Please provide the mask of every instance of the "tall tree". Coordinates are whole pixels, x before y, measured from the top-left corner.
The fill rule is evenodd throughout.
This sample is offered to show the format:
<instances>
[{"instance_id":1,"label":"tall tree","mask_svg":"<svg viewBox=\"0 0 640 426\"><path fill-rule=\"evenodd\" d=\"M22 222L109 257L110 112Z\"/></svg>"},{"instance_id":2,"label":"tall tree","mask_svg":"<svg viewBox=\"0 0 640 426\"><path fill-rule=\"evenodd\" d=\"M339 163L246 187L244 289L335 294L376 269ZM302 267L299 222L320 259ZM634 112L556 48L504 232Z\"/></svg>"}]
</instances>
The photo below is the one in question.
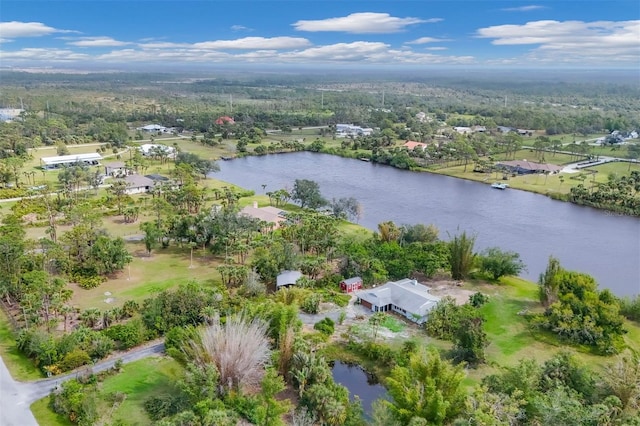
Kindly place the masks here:
<instances>
[{"instance_id":1,"label":"tall tree","mask_svg":"<svg viewBox=\"0 0 640 426\"><path fill-rule=\"evenodd\" d=\"M450 265L452 278L456 280L462 280L468 277L474 265L476 256L474 252L473 253L476 237L477 236L468 236L466 232L456 236L449 242L450 256Z\"/></svg>"},{"instance_id":2,"label":"tall tree","mask_svg":"<svg viewBox=\"0 0 640 426\"><path fill-rule=\"evenodd\" d=\"M322 197L318 183L314 181L305 179L296 179L291 194L291 198L299 203L302 208L316 209L327 204L326 200Z\"/></svg>"}]
</instances>

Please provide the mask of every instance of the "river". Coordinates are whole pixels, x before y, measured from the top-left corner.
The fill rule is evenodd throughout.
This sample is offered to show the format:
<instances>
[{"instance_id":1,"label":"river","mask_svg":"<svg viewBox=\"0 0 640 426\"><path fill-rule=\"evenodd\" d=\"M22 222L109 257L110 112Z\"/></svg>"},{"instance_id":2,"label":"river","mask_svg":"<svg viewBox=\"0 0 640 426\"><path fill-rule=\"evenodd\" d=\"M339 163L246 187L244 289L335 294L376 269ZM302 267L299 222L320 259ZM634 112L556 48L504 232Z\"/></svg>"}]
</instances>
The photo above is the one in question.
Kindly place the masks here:
<instances>
[{"instance_id":1,"label":"river","mask_svg":"<svg viewBox=\"0 0 640 426\"><path fill-rule=\"evenodd\" d=\"M283 188L292 189L295 179L309 179L317 182L325 198L355 197L361 205L363 213L358 223L374 231L379 223L390 220L398 224L433 224L439 228L441 238L446 239L462 231L477 235L476 250L494 246L519 253L528 269L520 275L535 281L544 270L550 255L557 257L565 268L591 274L599 283L601 288L608 288L620 296L640 294L640 219L633 217L615 215L599 210L554 200L542 195L513 189L497 190L485 184L435 174L411 172L390 167L331 155L301 152L286 154L248 157L219 162L221 169L214 177L254 191L259 194Z\"/></svg>"}]
</instances>

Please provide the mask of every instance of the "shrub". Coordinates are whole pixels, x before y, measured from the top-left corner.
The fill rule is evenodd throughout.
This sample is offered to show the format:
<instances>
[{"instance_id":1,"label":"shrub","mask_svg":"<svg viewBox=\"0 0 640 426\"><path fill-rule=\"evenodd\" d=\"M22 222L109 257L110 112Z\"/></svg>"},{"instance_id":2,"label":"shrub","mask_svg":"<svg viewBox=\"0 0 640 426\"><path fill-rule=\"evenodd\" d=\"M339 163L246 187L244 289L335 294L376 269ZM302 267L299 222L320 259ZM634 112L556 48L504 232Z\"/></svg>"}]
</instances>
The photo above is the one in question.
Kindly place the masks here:
<instances>
[{"instance_id":1,"label":"shrub","mask_svg":"<svg viewBox=\"0 0 640 426\"><path fill-rule=\"evenodd\" d=\"M328 317L325 317L325 318L314 324L314 329L320 331L320 332L329 336L333 334L335 330L335 322Z\"/></svg>"},{"instance_id":2,"label":"shrub","mask_svg":"<svg viewBox=\"0 0 640 426\"><path fill-rule=\"evenodd\" d=\"M87 352L80 349L75 349L70 352L64 356L58 365L62 371L66 371L73 370L77 368L90 363L91 362L91 358Z\"/></svg>"},{"instance_id":3,"label":"shrub","mask_svg":"<svg viewBox=\"0 0 640 426\"><path fill-rule=\"evenodd\" d=\"M480 307L485 304L489 301L489 297L479 292L475 293L469 297L469 304L474 307L476 308Z\"/></svg>"},{"instance_id":4,"label":"shrub","mask_svg":"<svg viewBox=\"0 0 640 426\"><path fill-rule=\"evenodd\" d=\"M86 289L90 289L98 287L102 282L106 281L106 277L96 276L85 276L77 274L73 274L70 280L78 284L81 288Z\"/></svg>"},{"instance_id":5,"label":"shrub","mask_svg":"<svg viewBox=\"0 0 640 426\"><path fill-rule=\"evenodd\" d=\"M313 294L304 299L302 303L301 308L303 311L309 314L317 314L319 310L320 298L317 294Z\"/></svg>"}]
</instances>

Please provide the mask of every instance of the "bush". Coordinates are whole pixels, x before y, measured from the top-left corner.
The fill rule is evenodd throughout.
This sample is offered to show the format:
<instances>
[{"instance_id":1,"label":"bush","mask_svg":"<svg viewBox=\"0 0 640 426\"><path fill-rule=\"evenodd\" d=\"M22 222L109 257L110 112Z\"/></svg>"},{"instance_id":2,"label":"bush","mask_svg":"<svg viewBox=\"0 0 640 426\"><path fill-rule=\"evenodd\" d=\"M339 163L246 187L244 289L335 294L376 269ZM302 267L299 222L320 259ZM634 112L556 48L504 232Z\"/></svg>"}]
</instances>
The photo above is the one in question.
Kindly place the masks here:
<instances>
[{"instance_id":1,"label":"bush","mask_svg":"<svg viewBox=\"0 0 640 426\"><path fill-rule=\"evenodd\" d=\"M326 335L329 336L333 334L335 330L335 322L328 317L325 317L325 318L318 322L314 324L314 329L317 330Z\"/></svg>"},{"instance_id":2,"label":"bush","mask_svg":"<svg viewBox=\"0 0 640 426\"><path fill-rule=\"evenodd\" d=\"M88 353L81 349L75 349L70 352L66 354L62 360L58 364L59 368L63 371L69 371L84 365L91 363L91 359Z\"/></svg>"},{"instance_id":3,"label":"bush","mask_svg":"<svg viewBox=\"0 0 640 426\"><path fill-rule=\"evenodd\" d=\"M97 276L85 276L77 274L73 274L70 281L77 283L81 288L86 289L92 289L97 287L103 283L107 279L105 277Z\"/></svg>"},{"instance_id":4,"label":"bush","mask_svg":"<svg viewBox=\"0 0 640 426\"><path fill-rule=\"evenodd\" d=\"M320 298L317 294L313 294L304 299L302 303L301 308L305 313L312 314L317 314L319 310Z\"/></svg>"},{"instance_id":5,"label":"bush","mask_svg":"<svg viewBox=\"0 0 640 426\"><path fill-rule=\"evenodd\" d=\"M474 307L477 308L481 307L489 301L489 297L479 292L475 293L469 297L469 304Z\"/></svg>"}]
</instances>

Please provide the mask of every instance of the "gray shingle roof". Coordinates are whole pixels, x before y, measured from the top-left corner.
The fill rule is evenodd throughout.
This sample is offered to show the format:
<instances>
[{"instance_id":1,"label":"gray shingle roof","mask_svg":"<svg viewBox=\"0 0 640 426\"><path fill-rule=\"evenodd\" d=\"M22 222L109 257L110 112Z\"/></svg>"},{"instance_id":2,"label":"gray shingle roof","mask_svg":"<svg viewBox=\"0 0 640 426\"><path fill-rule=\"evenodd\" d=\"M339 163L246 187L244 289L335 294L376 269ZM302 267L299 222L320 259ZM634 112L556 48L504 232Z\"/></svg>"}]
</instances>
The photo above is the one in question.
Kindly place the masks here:
<instances>
[{"instance_id":1,"label":"gray shingle roof","mask_svg":"<svg viewBox=\"0 0 640 426\"><path fill-rule=\"evenodd\" d=\"M395 282L389 282L384 285L377 288L364 290L357 293L359 298L379 307L389 305L393 305L410 313L422 316L426 315L438 302L440 298L429 293L429 288L410 279L405 279Z\"/></svg>"}]
</instances>

